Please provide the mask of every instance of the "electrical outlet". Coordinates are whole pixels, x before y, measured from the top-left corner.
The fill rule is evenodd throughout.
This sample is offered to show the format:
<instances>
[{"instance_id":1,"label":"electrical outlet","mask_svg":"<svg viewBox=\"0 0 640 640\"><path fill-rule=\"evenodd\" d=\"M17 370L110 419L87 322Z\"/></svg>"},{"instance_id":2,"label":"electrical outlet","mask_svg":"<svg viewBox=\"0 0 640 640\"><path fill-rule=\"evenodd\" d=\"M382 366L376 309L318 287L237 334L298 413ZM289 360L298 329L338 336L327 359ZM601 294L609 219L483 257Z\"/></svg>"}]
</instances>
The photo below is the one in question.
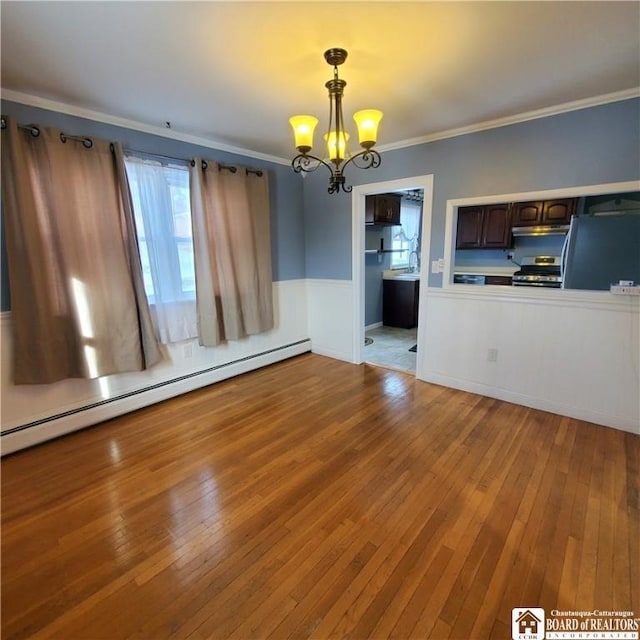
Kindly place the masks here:
<instances>
[{"instance_id":1,"label":"electrical outlet","mask_svg":"<svg viewBox=\"0 0 640 640\"><path fill-rule=\"evenodd\" d=\"M511 261L514 259L514 255L515 255L513 251L509 251L511 252L507 252L507 259Z\"/></svg>"},{"instance_id":2,"label":"electrical outlet","mask_svg":"<svg viewBox=\"0 0 640 640\"><path fill-rule=\"evenodd\" d=\"M433 260L431 266L431 272L434 274L440 273L439 268L439 264L438 260Z\"/></svg>"},{"instance_id":3,"label":"electrical outlet","mask_svg":"<svg viewBox=\"0 0 640 640\"><path fill-rule=\"evenodd\" d=\"M488 351L487 356L487 360L490 362L496 362L498 358L498 349L494 348L489 348Z\"/></svg>"},{"instance_id":4,"label":"electrical outlet","mask_svg":"<svg viewBox=\"0 0 640 640\"><path fill-rule=\"evenodd\" d=\"M193 345L190 343L184 345L183 350L183 354L184 358L191 358L193 355Z\"/></svg>"},{"instance_id":5,"label":"electrical outlet","mask_svg":"<svg viewBox=\"0 0 640 640\"><path fill-rule=\"evenodd\" d=\"M440 258L437 262L438 262L438 268L440 273L443 273L445 269L445 260L444 258Z\"/></svg>"}]
</instances>

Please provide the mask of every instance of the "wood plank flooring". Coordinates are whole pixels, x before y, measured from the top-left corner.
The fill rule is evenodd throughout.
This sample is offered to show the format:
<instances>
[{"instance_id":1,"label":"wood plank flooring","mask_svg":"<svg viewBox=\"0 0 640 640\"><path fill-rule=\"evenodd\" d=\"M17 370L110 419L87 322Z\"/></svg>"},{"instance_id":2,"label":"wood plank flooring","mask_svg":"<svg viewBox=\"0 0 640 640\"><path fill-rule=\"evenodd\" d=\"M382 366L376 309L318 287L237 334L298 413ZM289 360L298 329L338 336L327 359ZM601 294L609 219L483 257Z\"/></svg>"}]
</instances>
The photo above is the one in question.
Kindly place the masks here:
<instances>
[{"instance_id":1,"label":"wood plank flooring","mask_svg":"<svg viewBox=\"0 0 640 640\"><path fill-rule=\"evenodd\" d=\"M308 354L139 411L6 458L2 463L2 638L123 639L322 638L510 639L512 607L633 610L640 617L640 437L539 411L420 382L406 374L365 365L357 366Z\"/></svg>"}]
</instances>

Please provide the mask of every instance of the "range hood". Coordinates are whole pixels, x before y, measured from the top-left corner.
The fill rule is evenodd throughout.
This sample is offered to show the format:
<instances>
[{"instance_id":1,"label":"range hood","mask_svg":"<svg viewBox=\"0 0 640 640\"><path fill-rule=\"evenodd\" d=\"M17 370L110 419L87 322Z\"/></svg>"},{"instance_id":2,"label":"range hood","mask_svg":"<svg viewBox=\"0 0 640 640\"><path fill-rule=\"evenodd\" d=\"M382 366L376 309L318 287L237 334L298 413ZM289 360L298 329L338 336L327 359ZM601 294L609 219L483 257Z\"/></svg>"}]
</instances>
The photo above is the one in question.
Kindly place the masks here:
<instances>
[{"instance_id":1,"label":"range hood","mask_svg":"<svg viewBox=\"0 0 640 640\"><path fill-rule=\"evenodd\" d=\"M550 225L528 226L512 227L512 234L517 237L522 236L542 236L561 235L565 235L568 233L570 226L565 224L566 225Z\"/></svg>"}]
</instances>

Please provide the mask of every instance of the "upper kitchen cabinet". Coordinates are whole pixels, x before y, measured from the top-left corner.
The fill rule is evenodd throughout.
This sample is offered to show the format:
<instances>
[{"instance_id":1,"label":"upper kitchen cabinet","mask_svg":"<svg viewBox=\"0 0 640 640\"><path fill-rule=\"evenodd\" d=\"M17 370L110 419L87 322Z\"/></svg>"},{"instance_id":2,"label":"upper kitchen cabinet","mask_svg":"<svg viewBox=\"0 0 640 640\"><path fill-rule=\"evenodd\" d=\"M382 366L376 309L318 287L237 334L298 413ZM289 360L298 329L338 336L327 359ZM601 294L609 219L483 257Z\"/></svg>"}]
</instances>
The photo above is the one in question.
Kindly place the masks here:
<instances>
[{"instance_id":1,"label":"upper kitchen cabinet","mask_svg":"<svg viewBox=\"0 0 640 640\"><path fill-rule=\"evenodd\" d=\"M458 208L458 217L456 243L456 249L486 249L509 248L512 243L510 209L508 204L497 204L493 205L462 207Z\"/></svg>"},{"instance_id":2,"label":"upper kitchen cabinet","mask_svg":"<svg viewBox=\"0 0 640 640\"><path fill-rule=\"evenodd\" d=\"M400 225L401 198L401 194L388 193L390 194L381 194L366 196L365 219L365 224L376 225Z\"/></svg>"},{"instance_id":3,"label":"upper kitchen cabinet","mask_svg":"<svg viewBox=\"0 0 640 640\"><path fill-rule=\"evenodd\" d=\"M512 245L511 224L511 218L509 205L505 204L499 204L497 205L488 205L484 207L484 216L482 238L482 246L485 248L507 248Z\"/></svg>"},{"instance_id":4,"label":"upper kitchen cabinet","mask_svg":"<svg viewBox=\"0 0 640 640\"><path fill-rule=\"evenodd\" d=\"M530 202L521 202L512 204L512 227L519 227L545 225L565 225L570 223L571 217L575 212L577 200L576 198L568 198L570 199Z\"/></svg>"},{"instance_id":5,"label":"upper kitchen cabinet","mask_svg":"<svg viewBox=\"0 0 640 640\"><path fill-rule=\"evenodd\" d=\"M570 199L547 201L543 202L542 223L545 224L569 224L572 216L576 211L577 198L570 198Z\"/></svg>"},{"instance_id":6,"label":"upper kitchen cabinet","mask_svg":"<svg viewBox=\"0 0 640 640\"><path fill-rule=\"evenodd\" d=\"M482 232L482 226L484 218L484 207L472 207L460 207L458 210L458 216L456 242L456 248L478 248L481 246Z\"/></svg>"}]
</instances>

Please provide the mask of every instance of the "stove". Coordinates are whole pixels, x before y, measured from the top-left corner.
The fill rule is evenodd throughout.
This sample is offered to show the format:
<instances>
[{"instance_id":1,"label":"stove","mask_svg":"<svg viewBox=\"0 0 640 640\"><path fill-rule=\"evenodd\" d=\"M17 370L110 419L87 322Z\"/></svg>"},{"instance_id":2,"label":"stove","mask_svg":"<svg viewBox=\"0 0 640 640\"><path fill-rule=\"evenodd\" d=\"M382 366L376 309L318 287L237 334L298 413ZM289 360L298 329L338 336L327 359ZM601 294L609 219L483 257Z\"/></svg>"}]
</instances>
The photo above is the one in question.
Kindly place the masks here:
<instances>
[{"instance_id":1,"label":"stove","mask_svg":"<svg viewBox=\"0 0 640 640\"><path fill-rule=\"evenodd\" d=\"M558 256L533 256L529 257L524 257L520 265L521 269L513 274L512 283L515 286L530 286L556 288L561 288L562 284L561 263L561 258Z\"/></svg>"}]
</instances>

